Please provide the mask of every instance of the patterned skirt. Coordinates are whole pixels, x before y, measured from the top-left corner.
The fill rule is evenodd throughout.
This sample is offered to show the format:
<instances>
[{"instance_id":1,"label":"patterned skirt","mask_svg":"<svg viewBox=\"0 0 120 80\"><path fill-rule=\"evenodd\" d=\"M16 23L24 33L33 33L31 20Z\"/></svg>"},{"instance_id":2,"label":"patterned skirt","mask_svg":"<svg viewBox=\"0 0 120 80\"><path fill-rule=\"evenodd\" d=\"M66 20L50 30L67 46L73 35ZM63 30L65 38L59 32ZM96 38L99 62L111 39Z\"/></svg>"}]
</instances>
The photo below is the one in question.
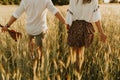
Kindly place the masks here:
<instances>
[{"instance_id":1,"label":"patterned skirt","mask_svg":"<svg viewBox=\"0 0 120 80\"><path fill-rule=\"evenodd\" d=\"M79 48L85 46L85 47L89 47L93 40L95 30L94 29L92 24L83 20L75 20L77 21L73 21L71 26L68 32L68 35L67 42L70 47L74 47Z\"/></svg>"}]
</instances>

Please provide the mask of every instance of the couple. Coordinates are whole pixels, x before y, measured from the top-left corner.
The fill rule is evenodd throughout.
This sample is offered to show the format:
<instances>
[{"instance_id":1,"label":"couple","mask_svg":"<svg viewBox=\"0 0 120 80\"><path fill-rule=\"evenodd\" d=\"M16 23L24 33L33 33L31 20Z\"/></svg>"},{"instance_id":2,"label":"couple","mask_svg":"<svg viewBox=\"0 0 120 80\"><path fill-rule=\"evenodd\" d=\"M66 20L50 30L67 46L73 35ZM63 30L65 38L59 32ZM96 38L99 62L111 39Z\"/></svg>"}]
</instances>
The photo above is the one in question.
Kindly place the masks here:
<instances>
[{"instance_id":1,"label":"couple","mask_svg":"<svg viewBox=\"0 0 120 80\"><path fill-rule=\"evenodd\" d=\"M27 15L26 31L27 31L29 38L29 46L32 53L33 49L33 40L35 37L35 41L37 46L39 58L40 58L43 53L42 52L42 40L44 37L44 33L47 29L46 18L46 9L47 9L51 12L64 24L66 24L68 31L68 44L73 50L77 55L76 54L77 59L77 63L79 63L79 57L84 51L84 47L88 47L91 43L93 39L94 28L93 27L91 23L93 23L93 21L96 25L97 26L100 37L103 42L106 42L106 35L105 35L100 23L100 13L98 4L98 0L70 0L69 9L67 10L66 21L65 21L63 17L58 10L53 4L51 0L22 0L19 6L15 12L12 15L10 19L6 25L2 28L3 31L7 31L7 30L12 24L14 22L21 16L24 11ZM33 53L32 55L34 55Z\"/></svg>"}]
</instances>

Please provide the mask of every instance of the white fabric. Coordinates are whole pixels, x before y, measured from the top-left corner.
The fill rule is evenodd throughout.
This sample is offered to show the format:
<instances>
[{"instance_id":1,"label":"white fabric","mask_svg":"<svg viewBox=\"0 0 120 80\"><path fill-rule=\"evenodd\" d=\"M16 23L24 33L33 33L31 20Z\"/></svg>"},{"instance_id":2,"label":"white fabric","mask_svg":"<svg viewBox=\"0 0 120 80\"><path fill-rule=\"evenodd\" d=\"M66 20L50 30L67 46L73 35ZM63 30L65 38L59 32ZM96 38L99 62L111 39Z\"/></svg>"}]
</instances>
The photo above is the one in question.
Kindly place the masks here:
<instances>
[{"instance_id":1,"label":"white fabric","mask_svg":"<svg viewBox=\"0 0 120 80\"><path fill-rule=\"evenodd\" d=\"M13 14L13 15L15 18L19 18L24 11L27 15L27 19L26 19L27 21L26 26L26 30L28 34L33 35L37 35L41 33L42 32L47 29L46 19L46 15L47 11L46 9L47 9L55 15L58 11L54 6L51 0L22 0L19 7L17 9Z\"/></svg>"},{"instance_id":2,"label":"white fabric","mask_svg":"<svg viewBox=\"0 0 120 80\"><path fill-rule=\"evenodd\" d=\"M72 24L72 21L77 20L84 20L88 22L95 22L99 20L100 19L101 19L99 7L98 9L98 0L92 0L91 3L83 4L82 1L84 0L79 0L78 4L77 1L78 0L70 0L69 9L73 14L73 16L68 10L66 17L66 23L70 25ZM93 11L96 10L95 12Z\"/></svg>"}]
</instances>

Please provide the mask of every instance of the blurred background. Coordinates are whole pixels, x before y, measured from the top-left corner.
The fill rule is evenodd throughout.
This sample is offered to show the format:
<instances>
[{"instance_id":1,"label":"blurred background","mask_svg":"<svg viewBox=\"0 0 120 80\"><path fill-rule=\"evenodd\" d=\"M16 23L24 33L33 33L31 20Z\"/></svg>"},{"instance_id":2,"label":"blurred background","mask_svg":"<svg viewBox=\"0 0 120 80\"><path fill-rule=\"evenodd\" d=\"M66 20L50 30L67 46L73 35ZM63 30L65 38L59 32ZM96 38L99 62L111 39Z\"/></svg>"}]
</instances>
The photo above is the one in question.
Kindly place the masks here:
<instances>
[{"instance_id":1,"label":"blurred background","mask_svg":"<svg viewBox=\"0 0 120 80\"><path fill-rule=\"evenodd\" d=\"M21 0L0 0L0 4L8 5L9 4L19 4ZM52 0L54 4L59 5L67 5L69 2L69 0ZM99 3L120 3L120 0L99 0Z\"/></svg>"},{"instance_id":2,"label":"blurred background","mask_svg":"<svg viewBox=\"0 0 120 80\"><path fill-rule=\"evenodd\" d=\"M103 44L99 39L99 34L97 34L97 30L96 29L95 36L93 43L89 48L85 50L85 54L82 57L80 64L81 65L80 69L80 73L78 73L74 64L73 61L77 59L73 56L75 56L72 52L72 51L67 44L67 31L65 25L59 22L59 20L53 15L49 12L48 11L47 18L47 22L49 30L48 29L47 38L42 42L44 43L43 48L44 46L44 54L42 58L43 59L42 64L41 64L35 60L31 60L30 57L30 52L28 48L28 36L24 28L25 28L25 24L26 20L25 19L26 15L24 14L14 23L12 24L10 28L20 32L23 34L22 38L17 42L14 41L7 32L5 33L1 32L1 28L0 31L0 80L120 80L120 4L120 0L99 0L101 15L102 16L101 20L102 26L108 38L107 43L108 44ZM0 0L0 24L5 25L6 23L9 19L11 15L16 9L21 0ZM52 0L53 2L63 15L65 18L68 7L69 0ZM36 54L37 56L36 48L34 54Z\"/></svg>"}]
</instances>

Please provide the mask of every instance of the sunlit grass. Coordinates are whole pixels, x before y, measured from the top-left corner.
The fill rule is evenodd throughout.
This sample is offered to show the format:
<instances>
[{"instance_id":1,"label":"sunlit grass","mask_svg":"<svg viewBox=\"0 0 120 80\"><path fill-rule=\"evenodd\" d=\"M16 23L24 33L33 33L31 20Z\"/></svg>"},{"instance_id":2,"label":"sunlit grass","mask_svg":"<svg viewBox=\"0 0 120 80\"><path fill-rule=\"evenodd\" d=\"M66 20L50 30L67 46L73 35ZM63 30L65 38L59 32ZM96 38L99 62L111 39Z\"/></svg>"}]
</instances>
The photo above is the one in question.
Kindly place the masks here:
<instances>
[{"instance_id":1,"label":"sunlit grass","mask_svg":"<svg viewBox=\"0 0 120 80\"><path fill-rule=\"evenodd\" d=\"M67 31L65 27L66 26L62 24L50 13L48 13L47 19L49 28L46 39L44 41L44 46L43 50L44 54L42 58L43 60L40 66L40 62L36 60L31 60L29 56L30 52L28 48L27 34L24 29L25 23L24 15L15 23L11 26L11 28L16 30L22 32L23 36L18 42L13 41L9 35L8 33L4 33L0 32L0 80L120 80L120 14L120 5L116 5L115 4L111 5L100 5L101 12L102 18L102 25L108 37L108 42L105 44L99 41L99 34L95 33L95 38L92 46L89 48L85 50L84 58L83 63L81 67L80 73L77 72L75 67L73 63L75 59L74 55L69 47L66 43L67 35ZM1 24L5 24L9 17L11 12L15 9L11 6L8 7L12 7L12 8L13 10L10 10L10 13L5 15L0 14L0 22ZM57 6L60 11L65 17L67 6ZM1 10L0 8L0 12L2 12ZM65 8L64 9L64 10L61 9Z\"/></svg>"}]
</instances>

